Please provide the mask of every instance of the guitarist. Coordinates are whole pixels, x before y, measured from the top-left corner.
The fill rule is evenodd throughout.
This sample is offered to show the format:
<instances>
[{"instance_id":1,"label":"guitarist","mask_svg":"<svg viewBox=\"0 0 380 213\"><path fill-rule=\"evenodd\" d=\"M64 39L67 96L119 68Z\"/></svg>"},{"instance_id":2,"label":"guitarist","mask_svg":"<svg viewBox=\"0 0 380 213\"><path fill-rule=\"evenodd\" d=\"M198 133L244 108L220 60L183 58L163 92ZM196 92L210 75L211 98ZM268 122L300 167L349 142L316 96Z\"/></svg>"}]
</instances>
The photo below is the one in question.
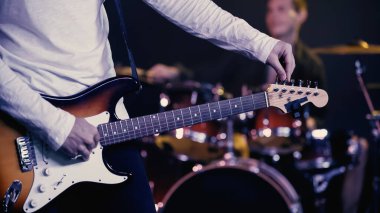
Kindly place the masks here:
<instances>
[{"instance_id":1,"label":"guitarist","mask_svg":"<svg viewBox=\"0 0 380 213\"><path fill-rule=\"evenodd\" d=\"M25 0L2 0L0 4L0 110L11 116L24 126L31 134L43 140L55 151L64 153L68 159L80 157L85 161L89 159L90 152L97 144L99 140L97 129L86 121L54 106L42 98L40 94L55 96L66 96L75 94L103 80L115 76L114 64L108 39L108 21L103 1L88 1L68 0L64 1L50 0L35 1ZM205 0L180 1L175 0L143 0L151 7L172 22L191 34L205 39L222 48L238 52L250 58L272 66L282 80L289 79L293 71L295 64L291 46L288 44L270 37L253 28L244 21L223 10L211 1ZM115 167L123 167L134 175L129 180L117 185L89 184L85 183L76 185L43 208L42 212L71 212L75 211L98 212L155 212L154 204L141 159L137 150L129 147L116 146L110 151L110 158L116 158L112 161L123 163ZM115 110L119 118L127 118L128 114L120 100Z\"/></svg>"}]
</instances>

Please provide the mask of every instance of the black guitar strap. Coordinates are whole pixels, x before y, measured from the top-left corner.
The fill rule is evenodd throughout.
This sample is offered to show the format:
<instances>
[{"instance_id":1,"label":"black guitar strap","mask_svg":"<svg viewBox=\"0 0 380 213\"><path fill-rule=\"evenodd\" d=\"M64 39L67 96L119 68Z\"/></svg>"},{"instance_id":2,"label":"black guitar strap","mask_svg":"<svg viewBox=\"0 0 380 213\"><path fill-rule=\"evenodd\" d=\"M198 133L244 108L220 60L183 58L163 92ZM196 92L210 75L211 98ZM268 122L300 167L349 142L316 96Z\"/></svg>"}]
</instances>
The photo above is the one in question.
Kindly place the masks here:
<instances>
[{"instance_id":1,"label":"black guitar strap","mask_svg":"<svg viewBox=\"0 0 380 213\"><path fill-rule=\"evenodd\" d=\"M124 19L125 16L124 15L123 10L121 5L120 0L114 0L115 6L118 16L119 20L120 28L124 42L128 55L128 57L130 64L132 72L132 77L138 81L141 90L141 84L139 80L133 55L128 45L127 40L127 32L126 25Z\"/></svg>"}]
</instances>

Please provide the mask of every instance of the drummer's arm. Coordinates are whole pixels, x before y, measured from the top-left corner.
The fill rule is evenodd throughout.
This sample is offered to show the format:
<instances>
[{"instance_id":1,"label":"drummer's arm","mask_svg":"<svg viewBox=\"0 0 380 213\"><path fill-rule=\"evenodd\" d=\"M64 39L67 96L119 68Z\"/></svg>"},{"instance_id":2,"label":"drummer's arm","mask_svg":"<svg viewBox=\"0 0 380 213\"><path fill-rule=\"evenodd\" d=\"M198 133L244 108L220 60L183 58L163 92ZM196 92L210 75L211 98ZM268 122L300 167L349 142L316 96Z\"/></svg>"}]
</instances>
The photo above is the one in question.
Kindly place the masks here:
<instances>
[{"instance_id":1,"label":"drummer's arm","mask_svg":"<svg viewBox=\"0 0 380 213\"><path fill-rule=\"evenodd\" d=\"M172 65L167 65L162 63L158 63L147 69L139 68L136 69L139 77L144 81L150 84L160 84L168 82L176 81L180 81L192 79L193 74L191 70L183 65L179 63ZM131 67L127 66L115 66L116 73L119 75L131 75Z\"/></svg>"}]
</instances>

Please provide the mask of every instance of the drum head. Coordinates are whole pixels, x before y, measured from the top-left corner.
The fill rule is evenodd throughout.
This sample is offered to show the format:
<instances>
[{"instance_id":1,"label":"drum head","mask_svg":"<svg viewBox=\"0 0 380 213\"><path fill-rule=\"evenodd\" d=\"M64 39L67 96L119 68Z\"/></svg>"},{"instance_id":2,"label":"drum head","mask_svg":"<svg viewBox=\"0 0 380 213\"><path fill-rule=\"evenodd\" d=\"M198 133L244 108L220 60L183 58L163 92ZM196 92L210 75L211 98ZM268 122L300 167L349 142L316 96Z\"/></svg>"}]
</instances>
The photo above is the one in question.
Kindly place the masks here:
<instances>
[{"instance_id":1,"label":"drum head","mask_svg":"<svg viewBox=\"0 0 380 213\"><path fill-rule=\"evenodd\" d=\"M185 176L174 185L165 197L163 201L163 206L160 210L161 213L182 212L281 212L301 212L302 208L298 201L298 197L295 191L285 177L272 168L265 164L252 159L238 159L238 161L230 162L222 160L211 164L196 172L191 173Z\"/></svg>"}]
</instances>

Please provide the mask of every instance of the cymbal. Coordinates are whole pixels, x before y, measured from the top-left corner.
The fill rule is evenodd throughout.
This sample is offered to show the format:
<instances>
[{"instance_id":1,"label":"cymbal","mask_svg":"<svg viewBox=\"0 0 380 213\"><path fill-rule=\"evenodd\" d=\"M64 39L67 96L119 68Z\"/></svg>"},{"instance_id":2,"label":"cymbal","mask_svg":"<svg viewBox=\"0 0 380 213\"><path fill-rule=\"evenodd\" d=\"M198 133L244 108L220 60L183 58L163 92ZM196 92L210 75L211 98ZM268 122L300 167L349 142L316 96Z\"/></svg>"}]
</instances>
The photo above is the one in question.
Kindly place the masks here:
<instances>
[{"instance_id":1,"label":"cymbal","mask_svg":"<svg viewBox=\"0 0 380 213\"><path fill-rule=\"evenodd\" d=\"M323 47L313 48L312 51L318 54L324 54L345 55L349 55L376 54L380 54L380 45L370 44L362 40L358 40L360 41L353 42L349 44L337 45L327 47Z\"/></svg>"},{"instance_id":2,"label":"cymbal","mask_svg":"<svg viewBox=\"0 0 380 213\"><path fill-rule=\"evenodd\" d=\"M366 87L367 85L367 89L380 89L380 83L367 83Z\"/></svg>"}]
</instances>

